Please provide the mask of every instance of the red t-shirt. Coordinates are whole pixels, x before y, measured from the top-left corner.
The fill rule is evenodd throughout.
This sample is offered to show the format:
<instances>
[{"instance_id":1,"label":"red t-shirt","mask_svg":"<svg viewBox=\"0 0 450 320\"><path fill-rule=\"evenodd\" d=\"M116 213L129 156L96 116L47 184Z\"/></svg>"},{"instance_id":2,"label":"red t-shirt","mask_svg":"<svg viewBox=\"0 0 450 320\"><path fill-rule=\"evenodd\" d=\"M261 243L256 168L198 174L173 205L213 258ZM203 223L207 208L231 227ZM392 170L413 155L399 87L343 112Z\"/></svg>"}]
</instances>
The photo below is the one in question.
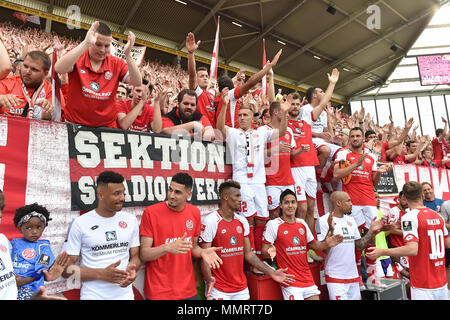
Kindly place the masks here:
<instances>
[{"instance_id":1,"label":"red t-shirt","mask_svg":"<svg viewBox=\"0 0 450 320\"><path fill-rule=\"evenodd\" d=\"M240 94L239 92L241 87L237 87L231 90L230 90L228 94L229 100L227 112L226 111L225 125L229 127L239 128L238 115L240 107ZM216 112L215 119L215 124L216 122L221 110L223 105L222 101L222 97L223 96L219 95L214 102Z\"/></svg>"},{"instance_id":2,"label":"red t-shirt","mask_svg":"<svg viewBox=\"0 0 450 320\"><path fill-rule=\"evenodd\" d=\"M352 201L353 205L362 206L376 206L376 201L374 187L372 177L373 172L377 171L377 163L372 155L368 155L361 166L355 169L352 173L351 182L347 184L343 184L343 191L348 193ZM348 148L338 153L336 159L335 165L341 160L347 160L352 164L357 162L362 155L362 154L353 153Z\"/></svg>"},{"instance_id":3,"label":"red t-shirt","mask_svg":"<svg viewBox=\"0 0 450 320\"><path fill-rule=\"evenodd\" d=\"M202 90L199 86L196 90L197 100L197 112L207 117L212 126L215 128L215 112L214 97L210 92Z\"/></svg>"},{"instance_id":4,"label":"red t-shirt","mask_svg":"<svg viewBox=\"0 0 450 320\"><path fill-rule=\"evenodd\" d=\"M441 160L432 160L431 163L425 160L424 159L421 165L421 166L430 167L436 167L440 168L443 167L442 162Z\"/></svg>"},{"instance_id":5,"label":"red t-shirt","mask_svg":"<svg viewBox=\"0 0 450 320\"><path fill-rule=\"evenodd\" d=\"M128 75L128 67L125 61L108 54L98 72L93 70L90 62L88 50L86 50L78 60L69 74L69 87L68 98L65 115L66 121L79 124L90 127L104 127L117 128L117 115L115 106L116 100L116 94L119 82L125 82Z\"/></svg>"},{"instance_id":6,"label":"red t-shirt","mask_svg":"<svg viewBox=\"0 0 450 320\"><path fill-rule=\"evenodd\" d=\"M449 235L443 219L438 213L428 208L412 209L402 217L402 224L403 238L405 243L412 242L417 242L419 243L417 256L409 256L410 275L411 287L426 289L435 289L443 287L447 284L445 261L445 250L444 239Z\"/></svg>"},{"instance_id":7,"label":"red t-shirt","mask_svg":"<svg viewBox=\"0 0 450 320\"><path fill-rule=\"evenodd\" d=\"M20 76L14 76L0 81L0 95L6 95L10 94L15 95L24 101L17 106L18 107L13 107L8 110L5 106L0 106L0 114L5 114L15 116L21 116L27 103L27 100L22 89L22 81ZM52 103L52 85L49 81L44 81L44 87L37 89L31 89L27 88L27 93L29 98L33 101L37 102L41 101L45 99ZM39 92L35 91L39 89ZM61 102L63 105L64 101Z\"/></svg>"},{"instance_id":8,"label":"red t-shirt","mask_svg":"<svg viewBox=\"0 0 450 320\"><path fill-rule=\"evenodd\" d=\"M266 186L287 186L295 184L291 169L291 161L290 152L276 152L272 149L271 156L269 162L265 164L266 170ZM271 149L271 147L284 143L290 144L294 149L296 145L292 130L288 127L285 136L279 138L271 142L267 143L267 150ZM268 124L267 126L271 128Z\"/></svg>"},{"instance_id":9,"label":"red t-shirt","mask_svg":"<svg viewBox=\"0 0 450 320\"><path fill-rule=\"evenodd\" d=\"M307 248L308 244L314 241L314 237L308 227L305 221L297 218L293 224L287 223L281 217L268 221L263 236L263 241L274 245L276 249L276 261L279 268L288 268L288 273L295 275L295 282L289 285L290 286L303 288L315 285L307 258Z\"/></svg>"},{"instance_id":10,"label":"red t-shirt","mask_svg":"<svg viewBox=\"0 0 450 320\"><path fill-rule=\"evenodd\" d=\"M193 266L191 250L188 254L178 255L168 253L155 260L146 262L144 292L146 297L151 300L180 300L192 297L197 294L196 283L196 279ZM187 233L187 238L192 242L195 237L200 237L201 219L200 209L188 203L185 204L185 208L180 212L175 211L168 207L167 202L162 202L155 205L147 207L143 214L140 226L140 235L153 239L153 247L157 247L177 240Z\"/></svg>"},{"instance_id":11,"label":"red t-shirt","mask_svg":"<svg viewBox=\"0 0 450 320\"><path fill-rule=\"evenodd\" d=\"M432 145L434 157L434 160L442 160L444 156L443 151L444 146L446 146L445 141L441 140L443 139L436 138L432 140Z\"/></svg>"},{"instance_id":12,"label":"red t-shirt","mask_svg":"<svg viewBox=\"0 0 450 320\"><path fill-rule=\"evenodd\" d=\"M297 149L301 147L302 144L310 144L310 151L306 153L304 152L299 155L291 160L291 168L309 166L315 166L319 165L317 155L312 139L311 125L304 120L296 121L288 120L288 127L292 129Z\"/></svg>"},{"instance_id":13,"label":"red t-shirt","mask_svg":"<svg viewBox=\"0 0 450 320\"><path fill-rule=\"evenodd\" d=\"M151 128L151 124L154 119L154 109L151 105L146 104L142 110L142 113L135 120L131 125L128 130L142 132L148 132ZM130 113L133 108L131 99L123 101L118 101L116 104L117 113L122 113L126 114Z\"/></svg>"},{"instance_id":14,"label":"red t-shirt","mask_svg":"<svg viewBox=\"0 0 450 320\"><path fill-rule=\"evenodd\" d=\"M397 221L401 221L401 218L407 213L398 206L394 206L396 207L391 208L389 212L388 221L386 221L390 224L393 224L397 222ZM390 234L389 237L391 244L395 246L396 247L400 247L404 245L403 237L402 235L398 235Z\"/></svg>"},{"instance_id":15,"label":"red t-shirt","mask_svg":"<svg viewBox=\"0 0 450 320\"><path fill-rule=\"evenodd\" d=\"M241 291L247 288L247 279L244 272L244 237L248 237L249 233L249 226L247 220L242 216L235 214L233 220L229 222L224 220L217 210L204 218L201 230L201 238L203 242L210 243L214 247L220 247L224 248L217 255L222 259L223 263L220 268L211 270L212 274L216 280L214 287L222 292L233 293Z\"/></svg>"},{"instance_id":16,"label":"red t-shirt","mask_svg":"<svg viewBox=\"0 0 450 320\"><path fill-rule=\"evenodd\" d=\"M382 142L381 155L380 159L379 160L379 161L383 162L390 161L387 158L387 156L386 152L389 148L389 142Z\"/></svg>"}]
</instances>

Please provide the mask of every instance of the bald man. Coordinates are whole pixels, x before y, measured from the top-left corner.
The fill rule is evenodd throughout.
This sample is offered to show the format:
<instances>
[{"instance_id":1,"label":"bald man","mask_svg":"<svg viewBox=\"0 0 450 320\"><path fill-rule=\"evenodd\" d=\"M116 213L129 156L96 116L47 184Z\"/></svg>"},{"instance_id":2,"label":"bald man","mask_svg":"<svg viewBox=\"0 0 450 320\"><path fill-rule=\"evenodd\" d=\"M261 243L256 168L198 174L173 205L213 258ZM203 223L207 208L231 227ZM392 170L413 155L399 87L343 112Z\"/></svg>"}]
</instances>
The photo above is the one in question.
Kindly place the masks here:
<instances>
[{"instance_id":1,"label":"bald man","mask_svg":"<svg viewBox=\"0 0 450 320\"><path fill-rule=\"evenodd\" d=\"M352 208L352 202L350 197L346 192L340 191L336 191L331 196L332 212L322 216L319 220L320 232L317 236L320 242L331 232L330 236L334 234L341 234L344 238L343 242L328 250L325 260L325 278L327 285L330 300L360 300L359 275L357 268L355 257L355 248L362 250L373 241L376 234L381 228L383 224L381 220L374 219L371 224L369 231L361 238L356 221L350 215ZM330 214L332 217L334 225L334 230L330 230L329 225Z\"/></svg>"}]
</instances>

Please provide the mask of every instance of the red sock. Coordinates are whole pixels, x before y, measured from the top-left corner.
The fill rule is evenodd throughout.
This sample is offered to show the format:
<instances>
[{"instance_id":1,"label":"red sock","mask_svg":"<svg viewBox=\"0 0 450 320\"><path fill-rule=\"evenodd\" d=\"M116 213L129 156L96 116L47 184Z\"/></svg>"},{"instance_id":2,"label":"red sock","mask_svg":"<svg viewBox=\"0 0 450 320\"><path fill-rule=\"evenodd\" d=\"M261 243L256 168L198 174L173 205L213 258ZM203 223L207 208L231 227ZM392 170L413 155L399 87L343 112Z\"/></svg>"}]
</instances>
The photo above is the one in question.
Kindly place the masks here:
<instances>
[{"instance_id":1,"label":"red sock","mask_svg":"<svg viewBox=\"0 0 450 320\"><path fill-rule=\"evenodd\" d=\"M262 248L262 241L265 225L255 225L254 230L254 239L255 249L255 253L261 260L262 256L261 252Z\"/></svg>"},{"instance_id":2,"label":"red sock","mask_svg":"<svg viewBox=\"0 0 450 320\"><path fill-rule=\"evenodd\" d=\"M255 246L254 231L254 227L255 226L251 225L249 227L249 239L251 247L252 252L255 252Z\"/></svg>"}]
</instances>

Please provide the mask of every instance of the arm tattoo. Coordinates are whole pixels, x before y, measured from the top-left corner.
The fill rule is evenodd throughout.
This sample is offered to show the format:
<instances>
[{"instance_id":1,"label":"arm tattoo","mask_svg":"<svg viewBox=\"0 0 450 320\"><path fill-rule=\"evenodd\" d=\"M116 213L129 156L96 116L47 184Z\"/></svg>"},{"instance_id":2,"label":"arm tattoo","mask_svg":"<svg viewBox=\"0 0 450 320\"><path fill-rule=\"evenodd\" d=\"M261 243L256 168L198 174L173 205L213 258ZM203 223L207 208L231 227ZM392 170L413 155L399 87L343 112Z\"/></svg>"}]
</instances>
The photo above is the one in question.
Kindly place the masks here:
<instances>
[{"instance_id":1,"label":"arm tattoo","mask_svg":"<svg viewBox=\"0 0 450 320\"><path fill-rule=\"evenodd\" d=\"M355 245L356 249L360 250L364 250L370 242L372 242L374 238L374 234L373 232L369 230L361 239L355 241Z\"/></svg>"}]
</instances>

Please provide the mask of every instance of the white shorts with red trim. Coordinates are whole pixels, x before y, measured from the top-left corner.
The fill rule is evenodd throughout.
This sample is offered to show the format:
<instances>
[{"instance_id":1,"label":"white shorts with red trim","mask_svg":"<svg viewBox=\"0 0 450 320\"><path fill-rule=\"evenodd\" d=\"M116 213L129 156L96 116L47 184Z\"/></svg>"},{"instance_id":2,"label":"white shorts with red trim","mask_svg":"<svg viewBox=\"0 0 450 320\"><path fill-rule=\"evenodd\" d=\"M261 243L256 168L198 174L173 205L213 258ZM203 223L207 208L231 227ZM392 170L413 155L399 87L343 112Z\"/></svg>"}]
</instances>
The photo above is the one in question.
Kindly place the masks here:
<instances>
[{"instance_id":1,"label":"white shorts with red trim","mask_svg":"<svg viewBox=\"0 0 450 320\"><path fill-rule=\"evenodd\" d=\"M440 288L434 289L426 289L411 287L411 300L449 300L448 297L448 292L447 283L446 285Z\"/></svg>"},{"instance_id":2,"label":"white shorts with red trim","mask_svg":"<svg viewBox=\"0 0 450 320\"><path fill-rule=\"evenodd\" d=\"M208 300L249 300L250 298L249 289L247 288L243 290L238 292L230 293L223 292L214 288L213 288L211 292L210 299Z\"/></svg>"},{"instance_id":3,"label":"white shorts with red trim","mask_svg":"<svg viewBox=\"0 0 450 320\"><path fill-rule=\"evenodd\" d=\"M361 295L360 290L359 281L354 282L327 282L328 295L330 300L361 300Z\"/></svg>"},{"instance_id":4,"label":"white shorts with red trim","mask_svg":"<svg viewBox=\"0 0 450 320\"><path fill-rule=\"evenodd\" d=\"M319 291L317 286L313 284L313 286L301 288L302 287L281 287L282 292L284 300L304 300L316 295L320 295L320 291Z\"/></svg>"},{"instance_id":5,"label":"white shorts with red trim","mask_svg":"<svg viewBox=\"0 0 450 320\"><path fill-rule=\"evenodd\" d=\"M359 206L353 205L351 215L355 220L357 224L358 228L363 227L367 229L369 229L371 225L372 220L376 217L377 217L377 210L376 206Z\"/></svg>"},{"instance_id":6,"label":"white shorts with red trim","mask_svg":"<svg viewBox=\"0 0 450 320\"><path fill-rule=\"evenodd\" d=\"M314 166L306 166L304 167L299 167L291 168L292 173L295 183L295 188L297 196L297 200L300 202L306 201L306 196L316 200L317 186L317 181L316 174Z\"/></svg>"},{"instance_id":7,"label":"white shorts with red trim","mask_svg":"<svg viewBox=\"0 0 450 320\"><path fill-rule=\"evenodd\" d=\"M267 220L269 219L269 215L267 198L266 189L264 184L252 184L240 183L241 199L241 209L240 214L246 218L250 218L255 217L256 219Z\"/></svg>"},{"instance_id":8,"label":"white shorts with red trim","mask_svg":"<svg viewBox=\"0 0 450 320\"><path fill-rule=\"evenodd\" d=\"M281 193L288 189L293 190L291 191L295 192L295 188L294 184L289 186L266 186L266 190L268 202L268 207L269 211L271 211L276 210L279 206Z\"/></svg>"}]
</instances>

